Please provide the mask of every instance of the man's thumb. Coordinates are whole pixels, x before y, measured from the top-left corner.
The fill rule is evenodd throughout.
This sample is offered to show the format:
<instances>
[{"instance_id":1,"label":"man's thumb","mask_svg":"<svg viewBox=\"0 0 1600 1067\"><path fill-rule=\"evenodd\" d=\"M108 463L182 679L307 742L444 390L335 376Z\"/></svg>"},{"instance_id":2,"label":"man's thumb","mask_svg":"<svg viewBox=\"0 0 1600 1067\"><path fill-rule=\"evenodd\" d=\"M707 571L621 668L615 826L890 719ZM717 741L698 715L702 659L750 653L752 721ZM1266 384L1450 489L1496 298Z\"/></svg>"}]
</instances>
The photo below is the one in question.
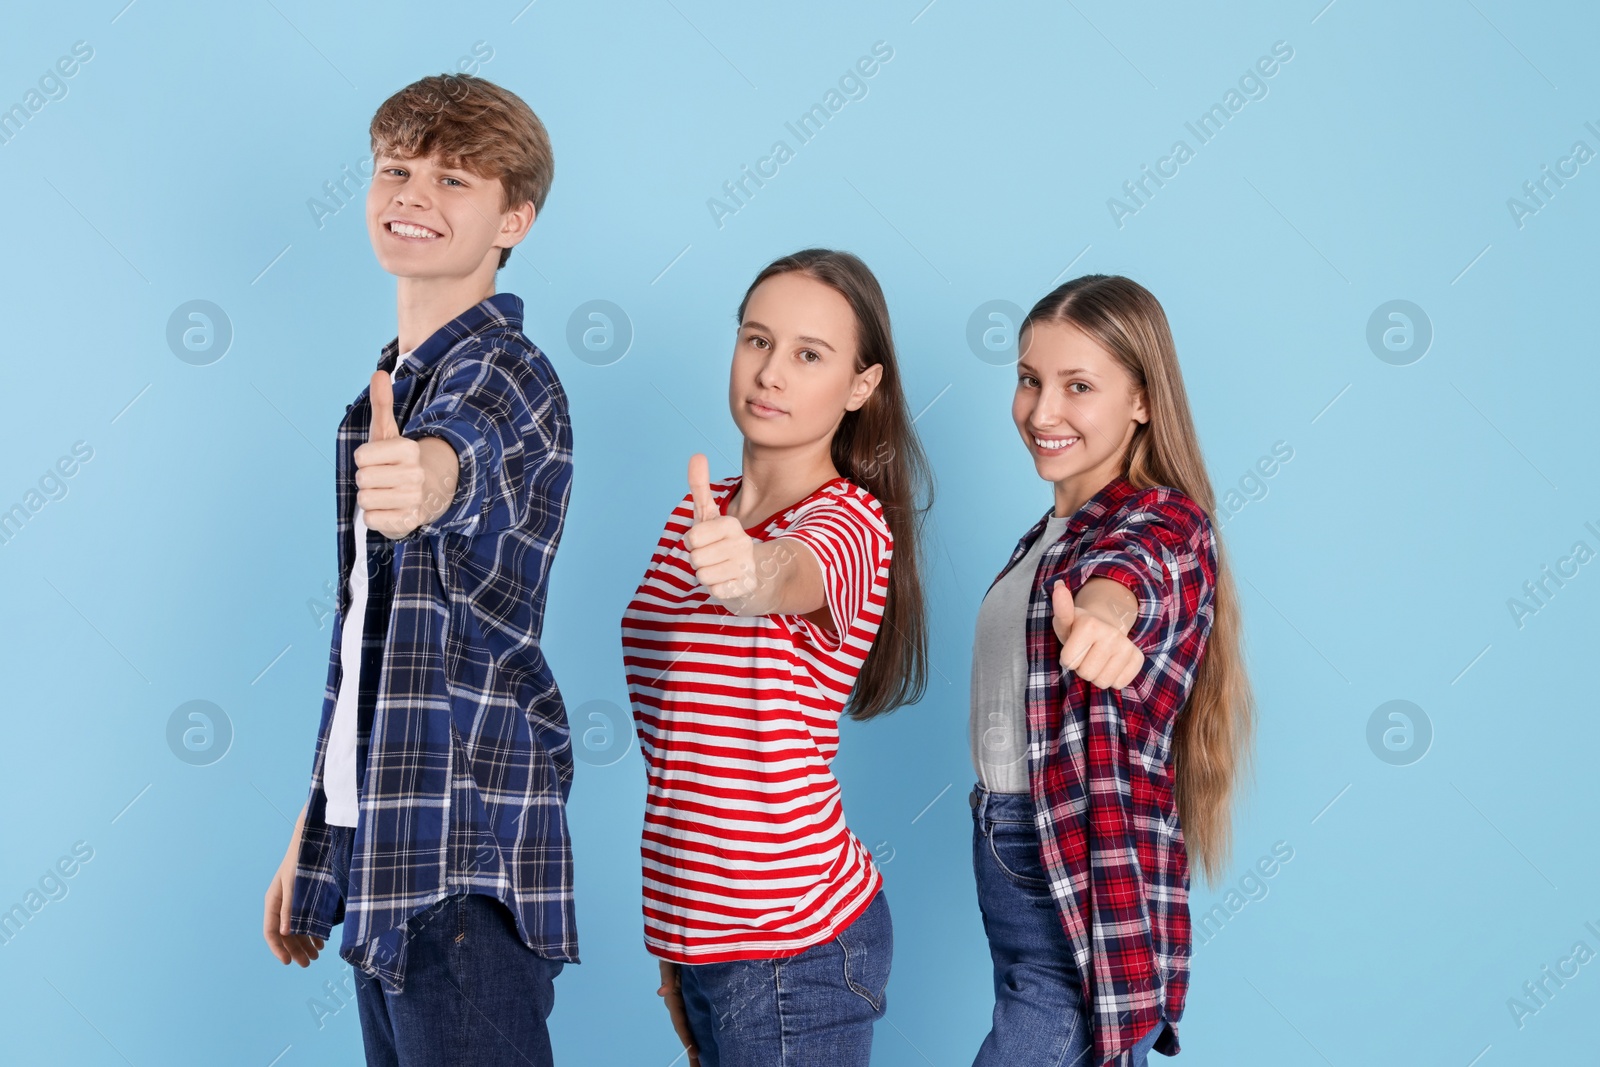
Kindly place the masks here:
<instances>
[{"instance_id":1,"label":"man's thumb","mask_svg":"<svg viewBox=\"0 0 1600 1067\"><path fill-rule=\"evenodd\" d=\"M381 370L374 372L370 383L369 394L372 412L369 440L383 440L397 438L401 435L394 415L392 381L388 373Z\"/></svg>"},{"instance_id":2,"label":"man's thumb","mask_svg":"<svg viewBox=\"0 0 1600 1067\"><path fill-rule=\"evenodd\" d=\"M688 480L697 515L695 521L708 521L718 516L719 511L710 487L709 479L708 460L704 454L697 453L690 457L688 468Z\"/></svg>"}]
</instances>

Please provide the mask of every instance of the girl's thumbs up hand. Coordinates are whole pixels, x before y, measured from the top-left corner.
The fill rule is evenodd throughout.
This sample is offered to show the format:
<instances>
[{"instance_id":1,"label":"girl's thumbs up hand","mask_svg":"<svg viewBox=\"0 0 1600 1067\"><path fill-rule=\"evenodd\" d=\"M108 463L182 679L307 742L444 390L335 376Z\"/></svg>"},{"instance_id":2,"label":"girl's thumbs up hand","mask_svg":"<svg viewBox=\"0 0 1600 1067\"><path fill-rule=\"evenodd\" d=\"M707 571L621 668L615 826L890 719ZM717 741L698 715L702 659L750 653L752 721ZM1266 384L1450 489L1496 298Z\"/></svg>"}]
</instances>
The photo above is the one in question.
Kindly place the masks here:
<instances>
[{"instance_id":1,"label":"girl's thumbs up hand","mask_svg":"<svg viewBox=\"0 0 1600 1067\"><path fill-rule=\"evenodd\" d=\"M697 579L713 598L726 606L753 593L758 584L754 553L755 543L735 517L721 514L710 487L706 456L697 453L689 460L688 477L696 518L684 536L684 544Z\"/></svg>"},{"instance_id":2,"label":"girl's thumbs up hand","mask_svg":"<svg viewBox=\"0 0 1600 1067\"><path fill-rule=\"evenodd\" d=\"M1132 684L1142 668L1145 657L1136 644L1118 629L1092 612L1075 605L1071 591L1064 580L1057 579L1052 586L1052 618L1054 631L1061 645L1060 665L1095 687L1120 689Z\"/></svg>"}]
</instances>

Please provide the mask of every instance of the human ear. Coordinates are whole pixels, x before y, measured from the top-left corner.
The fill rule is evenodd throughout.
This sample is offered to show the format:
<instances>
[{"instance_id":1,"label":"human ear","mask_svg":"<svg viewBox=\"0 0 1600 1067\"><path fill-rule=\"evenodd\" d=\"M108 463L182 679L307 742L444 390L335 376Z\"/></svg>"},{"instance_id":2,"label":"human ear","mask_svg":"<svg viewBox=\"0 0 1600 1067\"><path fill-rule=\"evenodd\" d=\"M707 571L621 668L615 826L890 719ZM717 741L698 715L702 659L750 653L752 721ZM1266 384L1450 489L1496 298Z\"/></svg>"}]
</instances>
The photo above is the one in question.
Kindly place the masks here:
<instances>
[{"instance_id":1,"label":"human ear","mask_svg":"<svg viewBox=\"0 0 1600 1067\"><path fill-rule=\"evenodd\" d=\"M514 247L526 236L534 221L537 213L532 201L526 201L520 205L507 210L504 214L499 236L506 241L501 247Z\"/></svg>"},{"instance_id":2,"label":"human ear","mask_svg":"<svg viewBox=\"0 0 1600 1067\"><path fill-rule=\"evenodd\" d=\"M881 380L884 366L880 363L871 366L856 375L850 398L846 406L846 410L858 410L866 401L875 390Z\"/></svg>"}]
</instances>

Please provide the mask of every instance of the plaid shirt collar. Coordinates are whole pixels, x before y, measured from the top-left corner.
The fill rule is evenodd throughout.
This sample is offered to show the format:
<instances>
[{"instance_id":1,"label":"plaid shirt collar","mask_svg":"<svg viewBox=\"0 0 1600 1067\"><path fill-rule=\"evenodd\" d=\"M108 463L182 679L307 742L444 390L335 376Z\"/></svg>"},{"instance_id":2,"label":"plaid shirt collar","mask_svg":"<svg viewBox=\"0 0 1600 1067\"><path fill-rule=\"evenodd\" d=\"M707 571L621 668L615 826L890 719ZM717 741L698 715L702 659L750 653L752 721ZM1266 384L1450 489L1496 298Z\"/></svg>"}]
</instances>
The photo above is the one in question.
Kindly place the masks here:
<instances>
[{"instance_id":1,"label":"plaid shirt collar","mask_svg":"<svg viewBox=\"0 0 1600 1067\"><path fill-rule=\"evenodd\" d=\"M1125 500L1139 491L1125 477L1116 476L1071 515L1058 545L1079 535L1091 526L1099 523L1119 509ZM1026 553L1035 540L1045 529L1050 518L1056 514L1053 504L1019 541L1006 565L991 585L999 581Z\"/></svg>"},{"instance_id":2,"label":"plaid shirt collar","mask_svg":"<svg viewBox=\"0 0 1600 1067\"><path fill-rule=\"evenodd\" d=\"M1188 612L1182 629L1173 621L1162 634L1136 623L1148 664L1133 687L1119 691L1090 686L1061 667L1049 588L1060 577L1075 591L1089 576L1120 574L1116 554L1093 549L1136 505L1169 511L1163 502L1177 495L1171 489L1140 490L1118 475L1073 513L1062 536L1043 551L1030 595L1026 628L1029 779L1045 874L1076 963L1091 1027L1095 1064L1127 1064L1131 1046L1164 1019L1172 1025L1154 1046L1168 1056L1178 1053L1176 1030L1187 990L1189 945L1188 866L1171 800L1170 764L1161 761L1155 774L1146 770L1138 749L1143 743L1131 737L1128 717L1165 718L1167 732L1186 696L1199 650L1193 636L1208 629L1209 609ZM997 581L1022 559L1054 514L1053 506L1019 541ZM1192 506L1170 510L1180 523L1199 511ZM1208 527L1190 530L1197 543L1209 543ZM1144 716L1131 702L1145 687ZM1151 642L1168 650L1157 656ZM1147 803L1154 794L1165 802Z\"/></svg>"},{"instance_id":3,"label":"plaid shirt collar","mask_svg":"<svg viewBox=\"0 0 1600 1067\"><path fill-rule=\"evenodd\" d=\"M397 379L412 375L422 377L429 374L442 356L461 342L475 335L521 331L524 307L522 300L514 294L502 292L490 295L438 329L414 349L400 370ZM394 373L393 368L399 353L398 336L383 346L375 369Z\"/></svg>"}]
</instances>

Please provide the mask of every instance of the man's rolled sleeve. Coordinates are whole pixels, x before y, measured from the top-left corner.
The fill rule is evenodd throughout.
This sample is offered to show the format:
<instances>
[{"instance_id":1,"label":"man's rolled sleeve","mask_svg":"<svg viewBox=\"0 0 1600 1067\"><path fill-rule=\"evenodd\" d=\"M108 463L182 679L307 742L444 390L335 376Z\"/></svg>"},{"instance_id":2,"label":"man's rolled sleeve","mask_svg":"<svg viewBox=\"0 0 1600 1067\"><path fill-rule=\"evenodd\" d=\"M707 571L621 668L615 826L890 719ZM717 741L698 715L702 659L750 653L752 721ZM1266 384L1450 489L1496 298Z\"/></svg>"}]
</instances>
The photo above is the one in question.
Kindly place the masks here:
<instances>
[{"instance_id":1,"label":"man's rolled sleeve","mask_svg":"<svg viewBox=\"0 0 1600 1067\"><path fill-rule=\"evenodd\" d=\"M527 516L532 475L553 450L552 434L543 420L552 416L552 400L535 372L505 365L521 356L498 350L452 359L433 401L408 419L405 437L435 436L450 444L456 455L459 471L454 497L441 515L419 526L414 533L427 536L450 532L470 535L520 525Z\"/></svg>"}]
</instances>

